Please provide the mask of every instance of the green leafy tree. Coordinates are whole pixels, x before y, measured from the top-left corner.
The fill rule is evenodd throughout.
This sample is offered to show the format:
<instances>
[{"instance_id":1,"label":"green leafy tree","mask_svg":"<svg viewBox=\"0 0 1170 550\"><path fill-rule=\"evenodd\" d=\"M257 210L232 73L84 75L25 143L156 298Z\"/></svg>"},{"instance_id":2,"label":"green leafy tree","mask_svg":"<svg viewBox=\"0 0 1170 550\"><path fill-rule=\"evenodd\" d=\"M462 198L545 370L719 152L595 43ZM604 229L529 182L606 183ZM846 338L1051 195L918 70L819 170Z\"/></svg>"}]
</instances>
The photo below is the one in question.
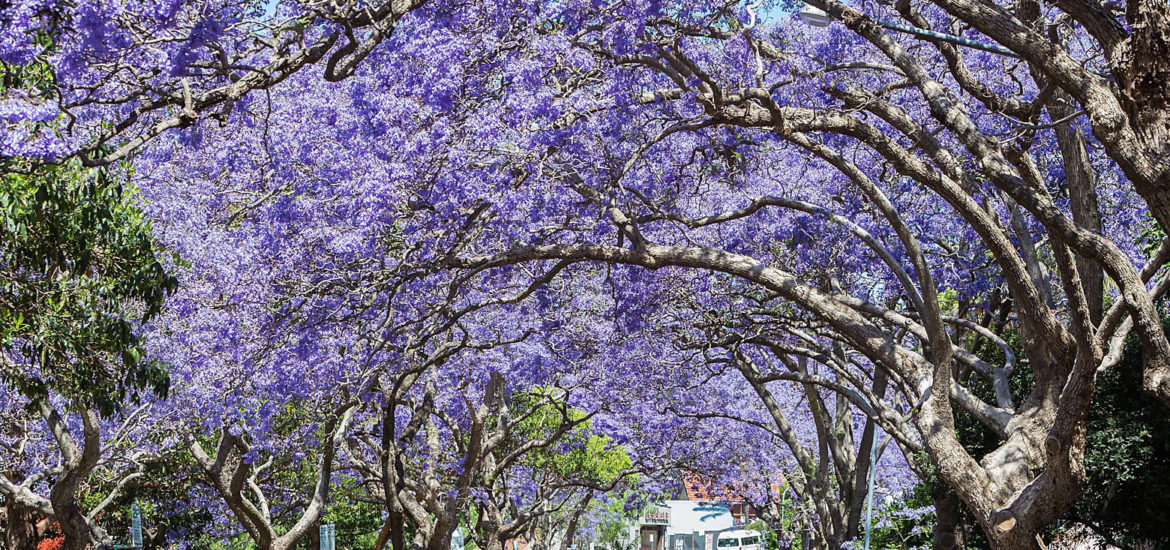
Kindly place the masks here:
<instances>
[{"instance_id":1,"label":"green leafy tree","mask_svg":"<svg viewBox=\"0 0 1170 550\"><path fill-rule=\"evenodd\" d=\"M550 391L538 390L515 395L511 414L524 419L512 427L510 441L496 450L496 454L501 458L525 442L546 440L555 441L552 445L535 448L526 453L526 465L564 480L574 480L602 485L610 484L629 472L632 462L624 447L615 444L611 438L597 434L584 411L568 407ZM555 437L561 429L572 426L563 436Z\"/></svg>"},{"instance_id":2,"label":"green leafy tree","mask_svg":"<svg viewBox=\"0 0 1170 550\"><path fill-rule=\"evenodd\" d=\"M1085 489L1071 513L1071 518L1090 527L1112 544L1121 548L1140 547L1151 542L1157 548L1170 547L1170 456L1170 411L1142 390L1142 348L1137 338L1130 338L1121 363L1100 375L1093 406L1089 413L1085 463L1087 477Z\"/></svg>"},{"instance_id":3,"label":"green leafy tree","mask_svg":"<svg viewBox=\"0 0 1170 550\"><path fill-rule=\"evenodd\" d=\"M164 396L168 386L166 371L159 362L145 358L137 327L159 312L166 296L178 286L175 278L167 274L134 189L124 184L114 171L88 168L74 163L41 167L30 174L4 173L0 177L0 298L0 377L9 387L34 400L46 397L51 391L63 395L77 408L91 408L108 417L130 396L145 388Z\"/></svg>"},{"instance_id":4,"label":"green leafy tree","mask_svg":"<svg viewBox=\"0 0 1170 550\"><path fill-rule=\"evenodd\" d=\"M560 542L562 550L572 546L581 517L600 504L594 500L597 493L618 490L637 475L626 449L608 437L597 434L589 420L591 415L569 406L555 389L536 389L512 395L511 413L521 420L510 426L507 442L495 450L496 460L500 460L526 445L538 443L524 453L522 460L531 472L544 504L536 506L534 510L547 506L549 511L533 514L522 513L513 515L529 516L527 520L510 522L508 533L525 533L523 537L532 540L539 535L550 541L552 532L563 533ZM496 532L504 522L504 517L487 518L495 521L482 521L482 510L474 513L481 518L476 527L479 541L500 539L502 534ZM508 485L497 480L485 483L483 489L489 492L505 490Z\"/></svg>"}]
</instances>

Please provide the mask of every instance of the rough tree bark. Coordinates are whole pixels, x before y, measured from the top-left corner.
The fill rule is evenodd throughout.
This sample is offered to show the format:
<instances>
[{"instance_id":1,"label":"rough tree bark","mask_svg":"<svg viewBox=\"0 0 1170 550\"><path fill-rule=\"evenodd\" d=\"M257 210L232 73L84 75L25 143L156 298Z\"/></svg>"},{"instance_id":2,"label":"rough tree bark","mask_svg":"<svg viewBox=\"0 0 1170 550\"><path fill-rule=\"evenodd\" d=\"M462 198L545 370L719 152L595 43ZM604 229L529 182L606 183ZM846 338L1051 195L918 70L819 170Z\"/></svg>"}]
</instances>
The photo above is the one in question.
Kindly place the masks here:
<instances>
[{"instance_id":1,"label":"rough tree bark","mask_svg":"<svg viewBox=\"0 0 1170 550\"><path fill-rule=\"evenodd\" d=\"M937 550L954 550L966 548L964 539L960 524L961 507L962 503L950 490L944 487L937 487L932 495L936 513L936 521L933 532L932 549Z\"/></svg>"},{"instance_id":2,"label":"rough tree bark","mask_svg":"<svg viewBox=\"0 0 1170 550\"><path fill-rule=\"evenodd\" d=\"M269 512L269 505L255 478L259 468L245 458L251 449L241 436L235 435L225 428L220 437L214 456L210 455L196 439L190 438L188 446L209 483L256 544L262 550L288 550L294 547L318 524L327 503L336 451L343 443L354 415L357 402L349 402L334 410L325 427L330 436L322 448L313 487L308 502L297 521L283 534L277 533Z\"/></svg>"},{"instance_id":3,"label":"rough tree bark","mask_svg":"<svg viewBox=\"0 0 1170 550\"><path fill-rule=\"evenodd\" d=\"M36 533L37 516L33 510L14 501L9 501L5 507L5 540L6 548L13 550L34 550L38 534Z\"/></svg>"}]
</instances>

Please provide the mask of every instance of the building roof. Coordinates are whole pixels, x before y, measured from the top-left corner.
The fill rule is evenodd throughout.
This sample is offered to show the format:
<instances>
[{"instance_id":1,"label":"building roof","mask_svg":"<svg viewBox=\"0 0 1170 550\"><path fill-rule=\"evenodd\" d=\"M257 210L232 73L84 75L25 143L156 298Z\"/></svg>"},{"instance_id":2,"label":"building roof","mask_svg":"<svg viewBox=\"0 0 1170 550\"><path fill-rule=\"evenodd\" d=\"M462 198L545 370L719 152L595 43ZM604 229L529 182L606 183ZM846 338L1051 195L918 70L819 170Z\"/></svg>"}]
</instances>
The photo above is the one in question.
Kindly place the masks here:
<instances>
[{"instance_id":1,"label":"building roof","mask_svg":"<svg viewBox=\"0 0 1170 550\"><path fill-rule=\"evenodd\" d=\"M687 500L700 501L739 502L744 500L737 495L733 487L724 485L717 485L708 477L697 474L686 474L683 480L684 489Z\"/></svg>"},{"instance_id":2,"label":"building roof","mask_svg":"<svg viewBox=\"0 0 1170 550\"><path fill-rule=\"evenodd\" d=\"M716 484L713 479L708 476L692 472L683 475L683 485L686 499L694 501L715 501L729 503L738 503L745 502L738 487L726 484L722 485ZM780 484L772 483L772 490L777 492L782 488ZM781 483L786 483L785 476L780 472Z\"/></svg>"}]
</instances>

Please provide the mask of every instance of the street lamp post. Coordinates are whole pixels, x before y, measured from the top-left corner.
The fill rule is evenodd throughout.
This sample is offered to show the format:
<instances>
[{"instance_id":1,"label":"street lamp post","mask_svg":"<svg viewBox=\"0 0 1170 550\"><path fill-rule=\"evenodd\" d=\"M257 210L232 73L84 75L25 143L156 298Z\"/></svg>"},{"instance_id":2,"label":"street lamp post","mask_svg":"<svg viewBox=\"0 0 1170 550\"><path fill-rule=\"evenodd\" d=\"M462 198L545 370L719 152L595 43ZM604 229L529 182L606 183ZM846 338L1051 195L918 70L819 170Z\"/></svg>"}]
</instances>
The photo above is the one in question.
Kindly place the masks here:
<instances>
[{"instance_id":1,"label":"street lamp post","mask_svg":"<svg viewBox=\"0 0 1170 550\"><path fill-rule=\"evenodd\" d=\"M1009 49L998 45L969 39L964 37L946 34L894 22L875 19L876 24L887 29L928 39L944 41L966 47L1015 58L1021 57ZM823 28L829 25L833 19L828 13L814 6L806 4L798 13L803 22L811 26Z\"/></svg>"},{"instance_id":2,"label":"street lamp post","mask_svg":"<svg viewBox=\"0 0 1170 550\"><path fill-rule=\"evenodd\" d=\"M864 549L869 550L872 530L872 509L875 484L875 477L877 457L878 441L876 426L871 441L871 452L867 495L866 500L866 529L864 541Z\"/></svg>"}]
</instances>

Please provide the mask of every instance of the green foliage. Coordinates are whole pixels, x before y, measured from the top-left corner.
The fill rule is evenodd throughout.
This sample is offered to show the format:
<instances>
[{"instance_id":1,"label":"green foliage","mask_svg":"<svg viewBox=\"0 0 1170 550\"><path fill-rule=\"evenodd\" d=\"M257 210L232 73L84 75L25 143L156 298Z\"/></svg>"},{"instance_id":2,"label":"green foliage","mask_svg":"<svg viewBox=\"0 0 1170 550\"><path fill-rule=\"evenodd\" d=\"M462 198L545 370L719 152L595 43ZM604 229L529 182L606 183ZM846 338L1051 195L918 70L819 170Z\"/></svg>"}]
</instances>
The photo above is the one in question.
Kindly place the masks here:
<instances>
[{"instance_id":1,"label":"green foliage","mask_svg":"<svg viewBox=\"0 0 1170 550\"><path fill-rule=\"evenodd\" d=\"M933 502L930 488L924 484L919 484L909 496L904 499L885 506L875 503L873 532L871 534L871 548L895 550L904 550L929 547L933 537L933 525L935 521L935 515L932 508Z\"/></svg>"},{"instance_id":2,"label":"green foliage","mask_svg":"<svg viewBox=\"0 0 1170 550\"><path fill-rule=\"evenodd\" d=\"M947 289L938 293L939 310L943 313L952 315L957 311L958 301L958 292L954 289Z\"/></svg>"},{"instance_id":3,"label":"green foliage","mask_svg":"<svg viewBox=\"0 0 1170 550\"><path fill-rule=\"evenodd\" d=\"M96 408L102 415L112 415L126 398L146 388L165 396L169 382L164 367L157 362L145 358L135 325L157 315L167 295L175 290L178 282L166 273L157 255L158 248L132 188L127 188L107 170L85 168L76 163L39 168L31 174L0 173L0 282L0 349L8 357L0 365L2 382L31 398L43 397L52 389L80 406Z\"/></svg>"},{"instance_id":4,"label":"green foliage","mask_svg":"<svg viewBox=\"0 0 1170 550\"><path fill-rule=\"evenodd\" d=\"M762 546L763 550L780 550L780 536L765 520L757 519L746 524L745 529L750 530L754 530L762 533Z\"/></svg>"},{"instance_id":5,"label":"green foliage","mask_svg":"<svg viewBox=\"0 0 1170 550\"><path fill-rule=\"evenodd\" d=\"M531 413L513 429L513 437L517 442L546 439L555 434L566 423L579 423L562 436L558 442L548 446L534 449L527 454L526 463L536 470L548 472L558 477L604 484L612 483L633 464L624 448L614 444L611 438L594 434L591 424L587 421L582 422L584 412L574 409L563 409L564 405L539 391L520 395L513 406L514 414L521 415ZM503 453L510 447L505 446Z\"/></svg>"},{"instance_id":6,"label":"green foliage","mask_svg":"<svg viewBox=\"0 0 1170 550\"><path fill-rule=\"evenodd\" d=\"M1099 531L1118 542L1135 547L1149 540L1158 548L1170 546L1170 466L1170 410L1142 390L1142 348L1136 336L1127 342L1122 362L1099 377L1093 405L1089 413L1085 460L1087 479L1084 491L1074 507L1075 519L1089 522Z\"/></svg>"},{"instance_id":7,"label":"green foliage","mask_svg":"<svg viewBox=\"0 0 1170 550\"><path fill-rule=\"evenodd\" d=\"M329 492L329 502L320 524L333 523L335 527L337 548L341 550L354 550L372 547L382 526L382 506L361 498L368 494L368 489L361 486L359 479L347 473L334 471L334 483ZM270 498L276 498L274 505L289 505L278 496L282 494L301 502L316 481L322 447L314 446L302 459L295 461L279 456L264 478L270 486L284 489L271 491ZM324 444L330 440L330 433L326 431L326 425L311 412L314 404L306 402L293 402L278 411L273 420L276 433L288 437L294 437L306 425L315 425L316 439ZM301 508L299 504L285 510L295 512L274 520L277 532L283 533L290 529L300 517ZM298 547L308 549L315 548L318 532L316 528L299 543Z\"/></svg>"},{"instance_id":8,"label":"green foliage","mask_svg":"<svg viewBox=\"0 0 1170 550\"><path fill-rule=\"evenodd\" d=\"M14 89L31 94L35 97L48 97L54 92L52 66L48 63L41 61L37 61L24 65L13 65L0 61L0 93Z\"/></svg>"},{"instance_id":9,"label":"green foliage","mask_svg":"<svg viewBox=\"0 0 1170 550\"><path fill-rule=\"evenodd\" d=\"M610 500L600 504L605 510L604 518L596 528L595 542L606 548L626 550L621 544L627 535L628 525L640 514L627 511L627 502L632 495L623 493L610 493ZM627 541L630 547L636 546L632 541Z\"/></svg>"},{"instance_id":10,"label":"green foliage","mask_svg":"<svg viewBox=\"0 0 1170 550\"><path fill-rule=\"evenodd\" d=\"M1152 257L1153 254L1161 244L1166 235L1161 226L1153 217L1147 213L1145 222L1138 239L1137 244L1145 255L1147 257Z\"/></svg>"},{"instance_id":11,"label":"green foliage","mask_svg":"<svg viewBox=\"0 0 1170 550\"><path fill-rule=\"evenodd\" d=\"M359 500L366 492L356 478L347 476L341 478L331 491L329 507L321 522L325 523L333 523L336 530L336 542L338 550L358 550L371 548L376 540L382 524L382 506L374 503ZM306 541L300 545L306 548L315 548Z\"/></svg>"}]
</instances>

